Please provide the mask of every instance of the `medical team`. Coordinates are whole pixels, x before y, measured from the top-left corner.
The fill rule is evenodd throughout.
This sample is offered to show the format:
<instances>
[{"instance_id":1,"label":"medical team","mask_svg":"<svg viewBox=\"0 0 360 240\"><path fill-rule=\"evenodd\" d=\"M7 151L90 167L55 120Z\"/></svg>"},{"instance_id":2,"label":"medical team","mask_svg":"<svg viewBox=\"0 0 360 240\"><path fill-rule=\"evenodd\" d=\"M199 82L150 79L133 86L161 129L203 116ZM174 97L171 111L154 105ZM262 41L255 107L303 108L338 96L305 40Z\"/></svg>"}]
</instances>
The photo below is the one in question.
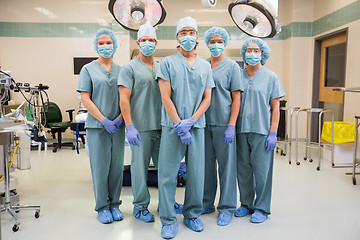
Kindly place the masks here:
<instances>
[{"instance_id":1,"label":"medical team","mask_svg":"<svg viewBox=\"0 0 360 240\"><path fill-rule=\"evenodd\" d=\"M264 41L250 37L242 46L240 53L245 63L245 68L241 70L236 62L224 56L223 52L229 41L229 36L225 29L215 26L205 32L204 39L211 54L210 58L205 60L199 57L195 52L198 42L198 31L196 19L185 17L177 23L176 36L178 52L163 59L159 64L152 58L158 43L155 30L150 24L142 25L137 34L138 55L122 67L112 62L112 57L117 48L117 42L113 32L107 29L99 29L94 39L94 47L99 55L98 59L84 66L80 72L77 90L81 95L81 100L89 112L85 125L87 135L90 161L98 220L104 224L123 220L123 213L119 210L124 156L125 128L128 141L131 147L131 168L134 217L143 222L154 222L154 214L148 211L150 196L146 183L150 158L158 169L159 214L162 225L161 236L166 239L175 238L179 228L176 215L182 212L184 224L193 231L200 232L204 227L199 215L215 212L214 204L217 186L217 173L220 181L220 191L219 202L217 206L218 216L217 225L222 226L228 225L233 217L243 217L251 213L250 222L260 223L266 220L270 212L272 181L273 157L277 141L276 135L280 113L278 100L286 94L277 75L263 66L270 55L270 49ZM183 157L186 163L186 184L184 205L175 202L178 169ZM239 188L241 206L237 210L237 197L236 180Z\"/></svg>"}]
</instances>

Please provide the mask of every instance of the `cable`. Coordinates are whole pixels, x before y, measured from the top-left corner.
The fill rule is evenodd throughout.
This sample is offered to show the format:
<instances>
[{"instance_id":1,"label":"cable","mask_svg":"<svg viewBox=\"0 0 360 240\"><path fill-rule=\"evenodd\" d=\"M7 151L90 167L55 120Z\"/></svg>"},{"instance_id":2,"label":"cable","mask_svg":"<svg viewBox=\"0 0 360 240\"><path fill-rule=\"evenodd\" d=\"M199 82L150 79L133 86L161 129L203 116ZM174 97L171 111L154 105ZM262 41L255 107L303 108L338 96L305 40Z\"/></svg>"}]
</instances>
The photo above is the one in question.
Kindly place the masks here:
<instances>
[{"instance_id":1,"label":"cable","mask_svg":"<svg viewBox=\"0 0 360 240\"><path fill-rule=\"evenodd\" d=\"M16 82L15 81L10 75L5 72L0 70L0 72L8 76L8 78L9 76L11 80L14 84L17 91L18 90L29 104L35 107L42 107L31 103L24 94L22 90L18 87ZM43 89L39 88L39 90L38 90L41 97L42 97L42 92L44 92L46 96L48 101L49 101L48 95L47 94Z\"/></svg>"},{"instance_id":2,"label":"cable","mask_svg":"<svg viewBox=\"0 0 360 240\"><path fill-rule=\"evenodd\" d=\"M11 162L9 166L9 171L11 169L15 156L17 150L19 145L18 145L16 145L12 158ZM1 182L4 177L3 175L0 179ZM20 142L18 141L16 141L17 144Z\"/></svg>"}]
</instances>

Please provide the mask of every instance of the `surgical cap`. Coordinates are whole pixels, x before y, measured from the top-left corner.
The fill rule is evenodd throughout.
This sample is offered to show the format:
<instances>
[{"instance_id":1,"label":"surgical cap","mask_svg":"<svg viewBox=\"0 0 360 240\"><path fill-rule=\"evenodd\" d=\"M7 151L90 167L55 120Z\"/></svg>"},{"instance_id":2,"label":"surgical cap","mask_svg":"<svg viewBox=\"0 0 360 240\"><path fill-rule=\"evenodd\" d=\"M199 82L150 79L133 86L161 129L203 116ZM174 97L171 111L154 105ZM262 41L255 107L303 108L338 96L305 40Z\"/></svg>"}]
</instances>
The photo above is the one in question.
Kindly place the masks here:
<instances>
[{"instance_id":1,"label":"surgical cap","mask_svg":"<svg viewBox=\"0 0 360 240\"><path fill-rule=\"evenodd\" d=\"M143 37L145 36L150 37L157 39L156 34L156 32L152 25L148 24L150 23L145 23L147 24L142 25L138 31L137 34L137 40L138 40Z\"/></svg>"},{"instance_id":2,"label":"surgical cap","mask_svg":"<svg viewBox=\"0 0 360 240\"><path fill-rule=\"evenodd\" d=\"M261 64L264 66L267 60L270 56L271 51L268 45L262 40L258 38L248 38L250 39L246 40L242 47L240 51L240 55L242 56L243 60L245 60L245 52L249 44L255 44L259 46L262 52Z\"/></svg>"},{"instance_id":3,"label":"surgical cap","mask_svg":"<svg viewBox=\"0 0 360 240\"><path fill-rule=\"evenodd\" d=\"M229 36L226 30L220 27L212 27L205 32L204 36L204 40L207 46L210 39L214 36L220 36L225 42L225 48L228 44L229 40Z\"/></svg>"},{"instance_id":4,"label":"surgical cap","mask_svg":"<svg viewBox=\"0 0 360 240\"><path fill-rule=\"evenodd\" d=\"M197 32L198 30L197 23L195 19L191 17L187 17L180 19L177 24L176 35L177 35L179 31L181 31L182 28L187 27L191 27L195 29Z\"/></svg>"},{"instance_id":5,"label":"surgical cap","mask_svg":"<svg viewBox=\"0 0 360 240\"><path fill-rule=\"evenodd\" d=\"M102 35L107 35L112 39L114 47L114 54L116 50L118 45L117 44L117 40L113 32L113 31L110 30L105 28L102 28L97 31L93 41L95 51L98 51L97 44L98 38Z\"/></svg>"}]
</instances>

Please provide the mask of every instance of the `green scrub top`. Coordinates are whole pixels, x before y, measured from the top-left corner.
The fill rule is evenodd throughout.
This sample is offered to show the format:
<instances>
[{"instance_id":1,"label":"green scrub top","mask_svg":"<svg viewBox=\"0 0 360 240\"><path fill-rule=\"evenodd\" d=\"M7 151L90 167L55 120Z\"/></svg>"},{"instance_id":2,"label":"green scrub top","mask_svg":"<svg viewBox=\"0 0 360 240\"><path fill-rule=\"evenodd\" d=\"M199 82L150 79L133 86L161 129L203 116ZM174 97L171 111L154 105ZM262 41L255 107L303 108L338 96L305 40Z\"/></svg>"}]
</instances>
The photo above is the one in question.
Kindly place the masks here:
<instances>
[{"instance_id":1,"label":"green scrub top","mask_svg":"<svg viewBox=\"0 0 360 240\"><path fill-rule=\"evenodd\" d=\"M240 70L244 84L244 91L241 96L241 103L239 116L237 122L237 133L255 133L263 135L268 135L271 123L271 113L270 100L283 97L285 93L281 83L277 75L268 69L262 66L251 79L245 69Z\"/></svg>"},{"instance_id":2,"label":"green scrub top","mask_svg":"<svg viewBox=\"0 0 360 240\"><path fill-rule=\"evenodd\" d=\"M212 89L211 104L206 113L206 124L214 126L227 126L229 122L231 113L232 97L231 92L239 90L243 92L244 88L240 74L240 68L238 64L234 61L229 58L225 58L214 68L212 70L213 77L215 84L215 88ZM210 59L206 60L210 63Z\"/></svg>"},{"instance_id":3,"label":"green scrub top","mask_svg":"<svg viewBox=\"0 0 360 240\"><path fill-rule=\"evenodd\" d=\"M154 61L152 70L142 61L137 57L136 57L122 67L118 80L118 85L121 85L132 90L130 98L131 117L134 125L137 129L140 132L144 131L157 130L161 129L161 97L158 84L155 80L160 64Z\"/></svg>"},{"instance_id":4,"label":"green scrub top","mask_svg":"<svg viewBox=\"0 0 360 240\"><path fill-rule=\"evenodd\" d=\"M114 120L120 113L119 99L119 95L117 85L117 81L120 70L120 66L114 63L112 63L109 73L99 62L95 60L83 66L80 72L79 77L78 85L76 90L79 92L91 92L91 99L98 108L101 113L110 120ZM103 128L103 125L95 118L90 114L88 114L85 124L85 128Z\"/></svg>"},{"instance_id":5,"label":"green scrub top","mask_svg":"<svg viewBox=\"0 0 360 240\"><path fill-rule=\"evenodd\" d=\"M197 56L195 60L192 69L185 57L179 52L167 57L162 60L160 64L160 68L157 77L170 82L172 91L171 92L171 98L175 106L180 119L185 119L191 117L196 111L202 101L203 95L205 88L213 88L215 85L213 80L211 66L207 61ZM174 124L162 106L162 115L161 122L162 126L173 128ZM205 128L205 113L194 125L195 128Z\"/></svg>"}]
</instances>

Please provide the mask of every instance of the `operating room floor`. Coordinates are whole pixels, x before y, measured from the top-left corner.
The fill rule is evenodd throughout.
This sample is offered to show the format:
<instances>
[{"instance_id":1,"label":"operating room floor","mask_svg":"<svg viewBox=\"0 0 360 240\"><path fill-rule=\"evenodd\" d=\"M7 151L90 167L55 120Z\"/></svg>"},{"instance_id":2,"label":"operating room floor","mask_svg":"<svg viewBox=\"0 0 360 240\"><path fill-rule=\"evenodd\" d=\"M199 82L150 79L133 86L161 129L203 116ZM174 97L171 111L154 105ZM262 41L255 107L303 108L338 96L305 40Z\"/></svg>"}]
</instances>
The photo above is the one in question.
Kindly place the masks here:
<instances>
[{"instance_id":1,"label":"operating room floor","mask_svg":"<svg viewBox=\"0 0 360 240\"><path fill-rule=\"evenodd\" d=\"M161 225L156 209L158 204L158 197L157 188L150 188L152 199L149 210L155 214L155 223L144 223L137 220L132 216L132 193L130 187L124 187L121 196L123 203L120 208L125 216L123 221L106 225L98 223L94 209L94 200L89 162L84 149L80 149L80 156L73 150L62 149L55 153L48 149L47 153L31 151L31 170L16 171L11 174L18 177L19 184L17 189L20 195L21 204L41 204L41 218L35 219L33 210L24 210L19 213L21 223L19 231L15 233L12 231L13 221L9 215L2 213L1 232L4 240L40 240L44 239L59 240L85 239L89 240L142 239L161 239L160 233ZM249 222L250 216L242 218L233 218L230 225L223 227L217 226L217 213L201 216L204 226L204 231L200 233L193 232L183 224L182 215L177 215L180 226L179 231L175 239L249 239L253 240L306 239L336 239L349 240L360 239L360 185L353 186L351 176L346 176L345 172L350 172L351 168L331 168L329 161L323 160L321 172L316 171L317 160L312 163L301 160L301 165L288 164L287 157L281 157L276 154L274 168L272 207L272 213L267 221L261 224L253 224ZM176 198L179 203L183 202L184 188L178 188ZM360 184L360 175L358 180Z\"/></svg>"}]
</instances>

